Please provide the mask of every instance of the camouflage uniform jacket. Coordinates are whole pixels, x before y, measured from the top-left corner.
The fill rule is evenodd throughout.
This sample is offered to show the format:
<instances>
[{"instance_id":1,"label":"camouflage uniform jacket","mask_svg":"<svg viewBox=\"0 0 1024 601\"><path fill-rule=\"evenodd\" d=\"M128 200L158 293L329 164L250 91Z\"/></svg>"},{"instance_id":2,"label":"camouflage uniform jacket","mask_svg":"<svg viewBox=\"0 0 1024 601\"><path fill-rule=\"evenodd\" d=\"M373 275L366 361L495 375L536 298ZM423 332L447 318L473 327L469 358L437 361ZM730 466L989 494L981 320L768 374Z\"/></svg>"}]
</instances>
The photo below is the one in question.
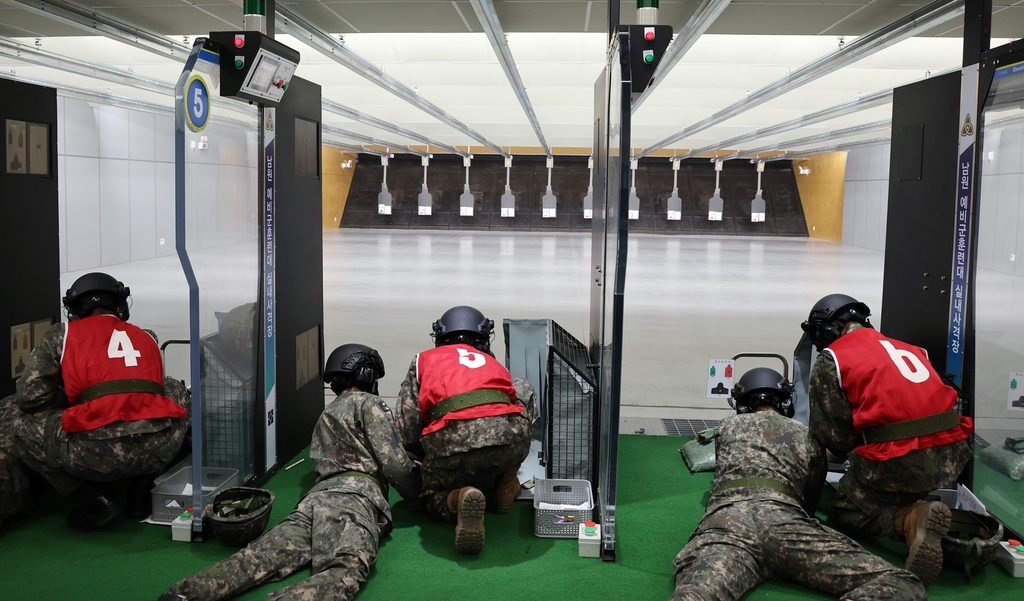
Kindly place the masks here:
<instances>
[{"instance_id":1,"label":"camouflage uniform jacket","mask_svg":"<svg viewBox=\"0 0 1024 601\"><path fill-rule=\"evenodd\" d=\"M786 418L773 411L763 411L731 416L723 420L716 436L716 465L713 489L741 478L765 478L784 483L797 497L766 487L740 487L728 489L712 495L708 502L706 515L725 505L748 500L771 500L803 508L809 516L813 516L824 485L827 468L824 451L811 435L807 426L790 418Z\"/></svg>"},{"instance_id":2,"label":"camouflage uniform jacket","mask_svg":"<svg viewBox=\"0 0 1024 601\"><path fill-rule=\"evenodd\" d=\"M520 414L503 415L450 422L447 426L429 435L440 439L432 448L443 449L444 457L480 448L480 441L487 441L487 446L499 446L514 445L522 441L524 435L529 438L529 432L536 418L536 404L534 387L524 378L513 378L512 383L516 390L517 402L526 407L521 415L526 421L523 428L508 427L509 419ZM419 402L420 384L417 374L417 361L414 357L405 379L401 385L397 400L397 416L399 428L405 448L419 456L426 456L421 443L422 431L427 425L424 421Z\"/></svg>"},{"instance_id":3,"label":"camouflage uniform jacket","mask_svg":"<svg viewBox=\"0 0 1024 601\"><path fill-rule=\"evenodd\" d=\"M374 394L357 391L345 391L327 406L314 428L310 452L319 480L309 492L325 490L358 494L368 499L376 506L384 520L381 524L382 535L391 530L391 510L387 498L388 484L394 485L405 500L418 499L421 483L418 469L409 458L402 446L393 415L387 404ZM346 472L359 472L370 477L343 474Z\"/></svg>"},{"instance_id":4,"label":"camouflage uniform jacket","mask_svg":"<svg viewBox=\"0 0 1024 601\"><path fill-rule=\"evenodd\" d=\"M852 406L841 386L835 361L831 354L822 352L818 357L811 372L809 387L810 421L809 425L812 433L819 442L838 457L847 457L855 448L863 443L862 437L855 432L852 411Z\"/></svg>"},{"instance_id":5,"label":"camouflage uniform jacket","mask_svg":"<svg viewBox=\"0 0 1024 601\"><path fill-rule=\"evenodd\" d=\"M65 323L57 323L51 327L30 355L24 371L16 385L16 403L20 410L26 413L34 413L51 409L64 410L71 406L65 393L61 369L62 351L64 347ZM88 432L88 438L111 438L156 432L171 427L173 420L169 418L126 422L115 422ZM173 397L174 401L181 405L181 399Z\"/></svg>"}]
</instances>

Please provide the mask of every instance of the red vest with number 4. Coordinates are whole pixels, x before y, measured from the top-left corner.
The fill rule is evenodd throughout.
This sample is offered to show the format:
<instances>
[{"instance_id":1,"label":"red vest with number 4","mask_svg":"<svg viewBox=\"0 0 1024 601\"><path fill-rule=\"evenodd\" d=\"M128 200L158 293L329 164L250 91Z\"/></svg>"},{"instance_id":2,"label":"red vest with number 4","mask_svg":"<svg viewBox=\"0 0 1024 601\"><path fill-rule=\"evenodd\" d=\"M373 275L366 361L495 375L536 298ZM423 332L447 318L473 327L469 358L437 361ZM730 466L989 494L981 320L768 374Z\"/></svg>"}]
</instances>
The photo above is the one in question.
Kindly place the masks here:
<instances>
[{"instance_id":1,"label":"red vest with number 4","mask_svg":"<svg viewBox=\"0 0 1024 601\"><path fill-rule=\"evenodd\" d=\"M419 403L426 427L421 434L426 435L442 428L451 420L463 420L523 412L523 407L515 402L517 397L509 372L497 359L466 344L446 345L422 352L417 357L417 378L420 382ZM432 423L428 413L433 406L450 397L472 391L489 389L500 391L508 395L512 403L489 403L451 411Z\"/></svg>"},{"instance_id":2,"label":"red vest with number 4","mask_svg":"<svg viewBox=\"0 0 1024 601\"><path fill-rule=\"evenodd\" d=\"M93 430L116 421L131 421L165 418L183 418L186 414L184 409L165 396L149 392L131 392L104 395L83 403L78 402L82 393L94 385L110 381L138 379L163 384L163 370L161 356L155 340L145 331L112 315L99 315L66 323L61 368L65 392L72 406L63 412L62 425L65 432L80 432Z\"/></svg>"},{"instance_id":3,"label":"red vest with number 4","mask_svg":"<svg viewBox=\"0 0 1024 601\"><path fill-rule=\"evenodd\" d=\"M944 383L929 362L926 351L922 348L889 338L870 328L861 328L843 335L825 350L835 358L841 386L852 406L854 428L858 434L876 426L923 418L953 409L957 401L957 391ZM854 451L868 460L882 461L902 456L914 450L949 444L968 438L973 430L973 422L969 417L959 416L960 426L943 431L918 437L859 446Z\"/></svg>"}]
</instances>

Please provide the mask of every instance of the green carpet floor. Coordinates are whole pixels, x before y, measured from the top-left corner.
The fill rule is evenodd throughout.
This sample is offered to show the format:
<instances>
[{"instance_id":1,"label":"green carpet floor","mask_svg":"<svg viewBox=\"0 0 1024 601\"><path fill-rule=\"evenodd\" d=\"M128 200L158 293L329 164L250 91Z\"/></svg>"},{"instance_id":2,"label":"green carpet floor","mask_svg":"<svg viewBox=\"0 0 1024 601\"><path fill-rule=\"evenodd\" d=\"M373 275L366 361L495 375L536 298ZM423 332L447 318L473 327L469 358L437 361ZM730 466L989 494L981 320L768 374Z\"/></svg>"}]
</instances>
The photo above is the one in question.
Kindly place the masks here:
<instances>
[{"instance_id":1,"label":"green carpet floor","mask_svg":"<svg viewBox=\"0 0 1024 601\"><path fill-rule=\"evenodd\" d=\"M451 526L433 522L427 515L408 512L394 495L396 530L382 544L378 562L358 601L481 600L538 600L577 601L601 599L667 600L672 591L672 560L700 520L711 474L690 475L676 450L686 439L628 435L621 438L618 519L619 525L617 562L578 557L576 540L536 538L533 534L533 510L527 503L518 503L512 515L487 517L487 543L478 557L457 556L453 551ZM172 543L169 528L133 523L121 518L113 527L86 536L70 532L63 525L69 502L51 493L40 498L37 515L16 522L0 532L0 598L6 601L95 600L154 600L178 579L233 552L215 540L202 544ZM991 565L968 586L960 574L946 571L929 591L930 598L940 600L1024 600L1024 581L1011 578L997 565ZM282 520L314 480L309 459L291 470L277 475L268 483L277 496L271 523ZM767 582L744 598L750 600L828 599L827 596L784 582ZM867 547L891 561L902 562L900 545L887 541L871 541ZM259 600L270 591L308 576L304 570L282 583L269 584L239 598Z\"/></svg>"}]
</instances>

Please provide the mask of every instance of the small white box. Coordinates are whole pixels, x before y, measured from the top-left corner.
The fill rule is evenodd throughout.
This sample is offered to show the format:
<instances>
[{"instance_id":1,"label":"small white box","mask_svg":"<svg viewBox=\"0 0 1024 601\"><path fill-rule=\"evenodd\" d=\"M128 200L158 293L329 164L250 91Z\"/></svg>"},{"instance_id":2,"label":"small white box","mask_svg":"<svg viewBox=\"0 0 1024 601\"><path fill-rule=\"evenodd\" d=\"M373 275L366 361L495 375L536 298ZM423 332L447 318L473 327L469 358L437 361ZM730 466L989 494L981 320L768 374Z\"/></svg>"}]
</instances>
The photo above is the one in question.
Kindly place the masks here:
<instances>
[{"instance_id":1,"label":"small white box","mask_svg":"<svg viewBox=\"0 0 1024 601\"><path fill-rule=\"evenodd\" d=\"M423 216L429 216L433 213L431 212L432 206L418 206L418 215Z\"/></svg>"},{"instance_id":2,"label":"small white box","mask_svg":"<svg viewBox=\"0 0 1024 601\"><path fill-rule=\"evenodd\" d=\"M579 557L600 557L601 535L601 526L592 522L579 524L578 538L579 546ZM594 530L589 533L588 530Z\"/></svg>"},{"instance_id":3,"label":"small white box","mask_svg":"<svg viewBox=\"0 0 1024 601\"><path fill-rule=\"evenodd\" d=\"M639 218L639 210L629 210L628 213L628 219L631 220L638 220Z\"/></svg>"},{"instance_id":4,"label":"small white box","mask_svg":"<svg viewBox=\"0 0 1024 601\"><path fill-rule=\"evenodd\" d=\"M552 208L542 208L542 218L555 218L557 214L556 209Z\"/></svg>"},{"instance_id":5,"label":"small white box","mask_svg":"<svg viewBox=\"0 0 1024 601\"><path fill-rule=\"evenodd\" d=\"M184 513L176 518L171 522L172 541L191 542L191 526L192 518L190 513ZM188 517L183 516L188 515Z\"/></svg>"},{"instance_id":6,"label":"small white box","mask_svg":"<svg viewBox=\"0 0 1024 601\"><path fill-rule=\"evenodd\" d=\"M1001 541L996 551L996 561L1015 578L1024 578L1024 552L1015 549L1005 541Z\"/></svg>"},{"instance_id":7,"label":"small white box","mask_svg":"<svg viewBox=\"0 0 1024 601\"><path fill-rule=\"evenodd\" d=\"M473 216L474 212L474 207L470 206L472 207L460 207L460 216Z\"/></svg>"},{"instance_id":8,"label":"small white box","mask_svg":"<svg viewBox=\"0 0 1024 601\"><path fill-rule=\"evenodd\" d=\"M513 208L502 208L501 211L501 217L508 217L510 218L515 217L515 209Z\"/></svg>"},{"instance_id":9,"label":"small white box","mask_svg":"<svg viewBox=\"0 0 1024 601\"><path fill-rule=\"evenodd\" d=\"M584 219L592 219L593 215L593 211L589 209L586 209L583 211L584 215Z\"/></svg>"},{"instance_id":10,"label":"small white box","mask_svg":"<svg viewBox=\"0 0 1024 601\"><path fill-rule=\"evenodd\" d=\"M668 213L667 219L670 220L681 220L681 211L673 211L669 210Z\"/></svg>"}]
</instances>

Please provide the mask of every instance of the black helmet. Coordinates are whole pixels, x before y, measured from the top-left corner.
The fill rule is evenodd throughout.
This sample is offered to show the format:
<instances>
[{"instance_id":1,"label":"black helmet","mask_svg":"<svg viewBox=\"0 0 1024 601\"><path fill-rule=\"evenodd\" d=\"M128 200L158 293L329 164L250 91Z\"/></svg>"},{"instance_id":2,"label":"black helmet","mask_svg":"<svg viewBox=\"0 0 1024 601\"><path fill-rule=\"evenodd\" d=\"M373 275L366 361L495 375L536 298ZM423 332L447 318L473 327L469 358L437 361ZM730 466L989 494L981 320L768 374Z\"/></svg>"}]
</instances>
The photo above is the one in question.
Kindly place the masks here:
<instances>
[{"instance_id":1,"label":"black helmet","mask_svg":"<svg viewBox=\"0 0 1024 601\"><path fill-rule=\"evenodd\" d=\"M801 328L806 332L818 351L821 352L841 335L843 329L848 321L852 320L860 322L866 327L872 327L868 319L871 313L867 305L847 295L841 294L831 294L820 299L813 307L807 320L801 324ZM835 326L832 322L839 322Z\"/></svg>"},{"instance_id":2,"label":"black helmet","mask_svg":"<svg viewBox=\"0 0 1024 601\"><path fill-rule=\"evenodd\" d=\"M446 311L432 326L435 346L440 346L458 343L468 344L490 355L490 340L493 333L494 324L493 320L488 319L477 309L467 306L456 306Z\"/></svg>"},{"instance_id":3,"label":"black helmet","mask_svg":"<svg viewBox=\"0 0 1024 601\"><path fill-rule=\"evenodd\" d=\"M129 308L127 300L130 295L130 289L121 282L106 273L94 272L79 277L67 291L63 301L69 321L88 317L96 307L107 309L115 313L117 317L124 321L129 320Z\"/></svg>"},{"instance_id":4,"label":"black helmet","mask_svg":"<svg viewBox=\"0 0 1024 601\"><path fill-rule=\"evenodd\" d=\"M792 395L795 386L774 369L763 367L748 370L734 386L731 393L730 403L740 414L753 412L760 406L769 405L775 408L784 416L790 418L794 416L795 412Z\"/></svg>"},{"instance_id":5,"label":"black helmet","mask_svg":"<svg viewBox=\"0 0 1024 601\"><path fill-rule=\"evenodd\" d=\"M330 385L332 390L337 394L353 386L365 391L371 391L374 382L385 375L385 368L382 359L376 350L361 344L349 343L336 348L327 359L323 376L324 382Z\"/></svg>"}]
</instances>

